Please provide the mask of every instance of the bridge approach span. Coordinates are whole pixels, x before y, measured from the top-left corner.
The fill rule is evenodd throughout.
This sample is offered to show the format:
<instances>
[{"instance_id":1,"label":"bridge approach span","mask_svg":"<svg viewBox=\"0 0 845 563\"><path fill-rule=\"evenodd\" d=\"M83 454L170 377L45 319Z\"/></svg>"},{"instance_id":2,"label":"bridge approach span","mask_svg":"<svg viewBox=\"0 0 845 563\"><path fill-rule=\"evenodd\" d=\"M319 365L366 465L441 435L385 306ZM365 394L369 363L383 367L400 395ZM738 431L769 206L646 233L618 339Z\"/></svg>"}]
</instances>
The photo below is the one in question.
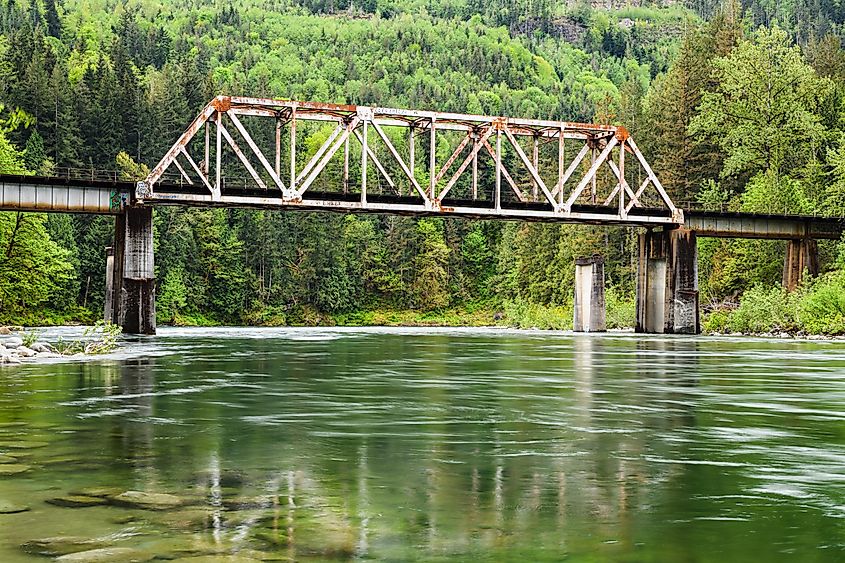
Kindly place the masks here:
<instances>
[{"instance_id":1,"label":"bridge approach span","mask_svg":"<svg viewBox=\"0 0 845 563\"><path fill-rule=\"evenodd\" d=\"M324 210L340 212L364 212L397 214L414 216L455 215L481 219L525 220L545 222L570 222L612 224L648 227L655 225L638 221L640 214L666 214L662 209L632 209L625 221L574 219L549 213L537 213L536 203L508 201L500 210L494 210L490 201L456 200L456 207L431 210L417 204L412 197L381 194L371 194L367 205L362 205L356 195L339 192L314 192L300 202L285 202L281 197L256 194L233 196L225 201L211 201L208 197L186 198L185 185L161 183L154 199L144 205L223 206L288 210ZM0 210L11 211L89 213L118 215L124 213L126 207L132 205L136 182L102 179L116 173L102 172L94 175L95 179L9 175L0 175ZM845 229L845 218L724 212L685 208L683 224L668 224L668 228L681 227L693 231L700 237L795 240L800 239L839 239ZM594 207L584 205L573 207L583 216L596 211Z\"/></svg>"}]
</instances>

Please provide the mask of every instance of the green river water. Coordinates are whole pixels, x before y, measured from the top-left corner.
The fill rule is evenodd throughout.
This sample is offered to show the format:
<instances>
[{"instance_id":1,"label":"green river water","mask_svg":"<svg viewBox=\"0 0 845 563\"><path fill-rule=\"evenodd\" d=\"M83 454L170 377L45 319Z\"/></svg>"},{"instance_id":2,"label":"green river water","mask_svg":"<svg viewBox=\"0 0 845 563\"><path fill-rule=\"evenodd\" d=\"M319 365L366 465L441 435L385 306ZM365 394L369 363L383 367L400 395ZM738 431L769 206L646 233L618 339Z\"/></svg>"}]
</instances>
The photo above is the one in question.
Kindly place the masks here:
<instances>
[{"instance_id":1,"label":"green river water","mask_svg":"<svg viewBox=\"0 0 845 563\"><path fill-rule=\"evenodd\" d=\"M845 342L645 336L629 334L590 335L485 329L162 329L155 338L127 339L119 353L99 359L0 367L0 513L0 561L4 563L46 561L63 554L99 549L91 555L66 556L59 561L185 560L199 562L367 559L381 561L617 561L622 562L845 561ZM47 339L79 333L74 329L52 329Z\"/></svg>"}]
</instances>

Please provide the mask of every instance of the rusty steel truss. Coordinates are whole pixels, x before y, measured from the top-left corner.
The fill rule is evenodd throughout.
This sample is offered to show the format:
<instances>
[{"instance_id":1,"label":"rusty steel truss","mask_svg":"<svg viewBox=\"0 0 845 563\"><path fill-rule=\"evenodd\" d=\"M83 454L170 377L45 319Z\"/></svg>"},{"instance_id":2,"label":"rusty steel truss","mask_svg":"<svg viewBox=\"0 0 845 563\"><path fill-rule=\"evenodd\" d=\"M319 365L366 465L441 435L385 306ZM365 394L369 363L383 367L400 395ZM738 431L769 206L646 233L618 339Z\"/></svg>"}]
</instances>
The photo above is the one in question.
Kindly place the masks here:
<instances>
[{"instance_id":1,"label":"rusty steel truss","mask_svg":"<svg viewBox=\"0 0 845 563\"><path fill-rule=\"evenodd\" d=\"M620 224L681 224L684 220L627 130L622 127L568 122L241 97L218 96L205 107L144 181L137 183L135 196L138 203L160 203L321 209L409 214L452 214L477 217ZM323 190L314 189L315 183L332 166L332 181L322 181Z\"/></svg>"}]
</instances>

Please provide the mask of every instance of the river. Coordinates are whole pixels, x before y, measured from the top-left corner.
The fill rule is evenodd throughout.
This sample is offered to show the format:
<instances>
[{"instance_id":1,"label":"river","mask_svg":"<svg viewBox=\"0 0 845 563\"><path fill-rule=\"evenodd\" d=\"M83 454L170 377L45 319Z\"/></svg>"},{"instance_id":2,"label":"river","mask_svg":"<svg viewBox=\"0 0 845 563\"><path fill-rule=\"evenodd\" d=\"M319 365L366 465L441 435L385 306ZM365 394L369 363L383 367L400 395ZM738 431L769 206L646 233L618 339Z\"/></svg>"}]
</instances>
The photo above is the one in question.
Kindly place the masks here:
<instances>
[{"instance_id":1,"label":"river","mask_svg":"<svg viewBox=\"0 0 845 563\"><path fill-rule=\"evenodd\" d=\"M833 561L845 560L845 342L618 334L592 335L493 329L162 329L156 338L126 339L120 352L99 359L0 368L0 512L0 562L45 561L44 555L113 547L115 560L175 559L217 561L364 559L398 561ZM51 329L45 335L70 337L77 329Z\"/></svg>"}]
</instances>

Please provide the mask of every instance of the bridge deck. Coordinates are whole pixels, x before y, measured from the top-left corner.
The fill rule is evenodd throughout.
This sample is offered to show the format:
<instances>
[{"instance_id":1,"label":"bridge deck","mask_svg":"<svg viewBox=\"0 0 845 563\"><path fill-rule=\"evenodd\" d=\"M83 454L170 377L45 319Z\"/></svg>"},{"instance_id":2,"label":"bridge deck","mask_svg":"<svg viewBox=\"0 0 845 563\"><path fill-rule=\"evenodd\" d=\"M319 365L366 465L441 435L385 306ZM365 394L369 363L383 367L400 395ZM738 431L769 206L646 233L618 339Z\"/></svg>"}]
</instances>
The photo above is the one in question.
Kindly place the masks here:
<instances>
[{"instance_id":1,"label":"bridge deck","mask_svg":"<svg viewBox=\"0 0 845 563\"><path fill-rule=\"evenodd\" d=\"M213 201L209 195L197 189L160 184L154 198L145 202L151 205L216 206L298 210L383 213L416 216L458 216L481 219L495 219L594 224L609 224L599 208L585 205L573 207L573 217L558 216L542 203L522 202L502 202L499 210L491 200L454 200L440 210L426 209L416 197L378 194L368 194L366 203L361 203L360 194L345 194L338 192L311 192L299 203L284 202L281 197L261 190L225 190L219 201ZM119 214L130 201L135 188L135 182L93 180L10 175L0 175L0 210L113 214ZM845 229L845 219L816 217L686 210L684 227L696 231L700 237L781 239L839 239ZM631 226L653 226L649 218L660 217L665 221L668 211L664 209L632 208L626 221L612 223Z\"/></svg>"},{"instance_id":2,"label":"bridge deck","mask_svg":"<svg viewBox=\"0 0 845 563\"><path fill-rule=\"evenodd\" d=\"M135 183L127 182L13 175L0 174L0 210L85 213L106 214L119 214L128 200Z\"/></svg>"}]
</instances>

